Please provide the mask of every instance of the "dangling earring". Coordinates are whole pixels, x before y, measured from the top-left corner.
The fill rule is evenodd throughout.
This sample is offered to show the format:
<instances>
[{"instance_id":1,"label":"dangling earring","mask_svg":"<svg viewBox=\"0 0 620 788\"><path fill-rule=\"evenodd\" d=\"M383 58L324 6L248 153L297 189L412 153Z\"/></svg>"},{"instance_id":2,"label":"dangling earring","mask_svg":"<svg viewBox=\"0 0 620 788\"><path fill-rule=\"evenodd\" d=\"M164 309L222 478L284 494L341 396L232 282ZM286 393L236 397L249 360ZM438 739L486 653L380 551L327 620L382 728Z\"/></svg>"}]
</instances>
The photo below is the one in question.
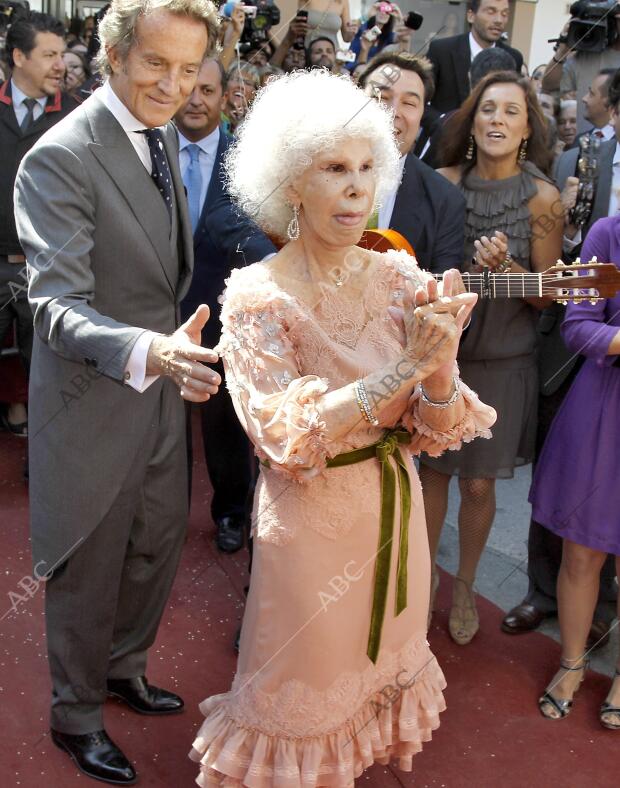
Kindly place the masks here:
<instances>
[{"instance_id":1,"label":"dangling earring","mask_svg":"<svg viewBox=\"0 0 620 788\"><path fill-rule=\"evenodd\" d=\"M475 141L473 135L470 135L469 142L465 157L467 161L471 161L474 157L475 145Z\"/></svg>"},{"instance_id":2,"label":"dangling earring","mask_svg":"<svg viewBox=\"0 0 620 788\"><path fill-rule=\"evenodd\" d=\"M528 141L527 139L523 139L520 146L519 150L518 161L521 165L526 159Z\"/></svg>"},{"instance_id":3,"label":"dangling earring","mask_svg":"<svg viewBox=\"0 0 620 788\"><path fill-rule=\"evenodd\" d=\"M293 241L298 239L300 234L299 222L298 221L299 209L297 206L293 206L293 216L289 224L287 229L287 233L289 240Z\"/></svg>"}]
</instances>

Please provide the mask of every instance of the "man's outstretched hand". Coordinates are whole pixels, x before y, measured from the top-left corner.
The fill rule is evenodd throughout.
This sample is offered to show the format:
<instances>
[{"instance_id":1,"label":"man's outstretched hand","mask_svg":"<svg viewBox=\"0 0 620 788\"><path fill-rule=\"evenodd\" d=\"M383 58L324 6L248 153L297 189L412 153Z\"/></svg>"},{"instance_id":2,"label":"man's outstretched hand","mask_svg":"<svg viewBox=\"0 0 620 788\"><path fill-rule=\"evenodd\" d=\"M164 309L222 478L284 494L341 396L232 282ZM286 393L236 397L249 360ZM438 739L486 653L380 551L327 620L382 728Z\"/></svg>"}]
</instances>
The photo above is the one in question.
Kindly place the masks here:
<instances>
[{"instance_id":1,"label":"man's outstretched hand","mask_svg":"<svg viewBox=\"0 0 620 788\"><path fill-rule=\"evenodd\" d=\"M182 398L192 402L204 402L217 393L221 381L220 374L204 365L217 362L219 356L214 350L201 347L201 330L208 321L210 313L209 307L203 304L199 306L194 314L170 336L155 336L148 351L146 370L146 375L164 375L170 377L179 388Z\"/></svg>"}]
</instances>

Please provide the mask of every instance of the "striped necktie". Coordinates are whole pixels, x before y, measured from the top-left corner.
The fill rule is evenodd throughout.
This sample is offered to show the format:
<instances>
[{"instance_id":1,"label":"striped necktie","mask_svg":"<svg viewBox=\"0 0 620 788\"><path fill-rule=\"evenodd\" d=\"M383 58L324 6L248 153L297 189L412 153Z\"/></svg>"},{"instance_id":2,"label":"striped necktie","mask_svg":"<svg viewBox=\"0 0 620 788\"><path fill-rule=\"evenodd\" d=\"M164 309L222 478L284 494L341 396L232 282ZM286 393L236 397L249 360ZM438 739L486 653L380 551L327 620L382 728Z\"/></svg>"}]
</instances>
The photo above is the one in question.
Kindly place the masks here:
<instances>
[{"instance_id":1,"label":"striped necktie","mask_svg":"<svg viewBox=\"0 0 620 788\"><path fill-rule=\"evenodd\" d=\"M26 131L34 122L34 109L37 104L37 100L33 98L25 98L22 103L27 109L27 112L22 121L20 127L22 133Z\"/></svg>"}]
</instances>

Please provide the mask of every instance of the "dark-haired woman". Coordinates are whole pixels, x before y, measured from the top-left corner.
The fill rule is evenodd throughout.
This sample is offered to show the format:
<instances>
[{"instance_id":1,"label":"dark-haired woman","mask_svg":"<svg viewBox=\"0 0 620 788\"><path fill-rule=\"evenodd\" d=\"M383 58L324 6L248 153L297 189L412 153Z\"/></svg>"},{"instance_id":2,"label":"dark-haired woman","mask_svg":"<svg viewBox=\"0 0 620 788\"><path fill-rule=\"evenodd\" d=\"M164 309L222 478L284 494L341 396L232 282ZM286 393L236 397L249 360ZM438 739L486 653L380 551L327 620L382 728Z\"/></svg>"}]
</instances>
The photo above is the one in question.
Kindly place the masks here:
<instances>
[{"instance_id":1,"label":"dark-haired woman","mask_svg":"<svg viewBox=\"0 0 620 788\"><path fill-rule=\"evenodd\" d=\"M552 207L559 199L558 191L546 174L550 163L545 121L530 82L513 72L495 72L482 79L458 112L448 121L443 142L444 169L438 171L461 188L466 199L465 248L465 270L487 266L493 271L510 270L517 273L540 272L552 265L561 254L563 222L555 219ZM541 298L479 300L472 325L458 353L462 378L497 410L498 416L492 440L465 445L460 452L449 452L439 459L423 455L420 475L422 482L433 565L447 508L450 477L458 476L461 499L459 518L460 557L448 627L454 642L464 645L470 642L479 628L473 590L477 567L495 516L495 479L512 478L515 467L532 462L534 452L538 383L535 356L537 310L547 304ZM439 576L435 570L432 583L431 607Z\"/></svg>"}]
</instances>

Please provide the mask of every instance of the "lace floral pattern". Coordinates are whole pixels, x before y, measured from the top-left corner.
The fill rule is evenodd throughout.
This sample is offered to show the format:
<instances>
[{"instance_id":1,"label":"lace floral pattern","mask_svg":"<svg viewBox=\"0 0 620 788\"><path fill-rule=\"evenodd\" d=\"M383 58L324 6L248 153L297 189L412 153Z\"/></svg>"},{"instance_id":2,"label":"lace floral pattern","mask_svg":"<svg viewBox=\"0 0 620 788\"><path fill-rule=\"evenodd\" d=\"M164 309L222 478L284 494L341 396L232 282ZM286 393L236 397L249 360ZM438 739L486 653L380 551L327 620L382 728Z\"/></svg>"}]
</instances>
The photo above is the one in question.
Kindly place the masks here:
<instances>
[{"instance_id":1,"label":"lace floral pattern","mask_svg":"<svg viewBox=\"0 0 620 788\"><path fill-rule=\"evenodd\" d=\"M401 687L412 686L434 659L424 635L420 635L411 639L398 654L383 653L377 665L370 663L364 672L346 672L340 675L327 690L319 691L296 679L285 681L274 694L263 692L251 674L236 674L229 696L229 714L237 725L281 738L312 738L331 734L344 727L372 699L385 703L387 698Z\"/></svg>"}]
</instances>

